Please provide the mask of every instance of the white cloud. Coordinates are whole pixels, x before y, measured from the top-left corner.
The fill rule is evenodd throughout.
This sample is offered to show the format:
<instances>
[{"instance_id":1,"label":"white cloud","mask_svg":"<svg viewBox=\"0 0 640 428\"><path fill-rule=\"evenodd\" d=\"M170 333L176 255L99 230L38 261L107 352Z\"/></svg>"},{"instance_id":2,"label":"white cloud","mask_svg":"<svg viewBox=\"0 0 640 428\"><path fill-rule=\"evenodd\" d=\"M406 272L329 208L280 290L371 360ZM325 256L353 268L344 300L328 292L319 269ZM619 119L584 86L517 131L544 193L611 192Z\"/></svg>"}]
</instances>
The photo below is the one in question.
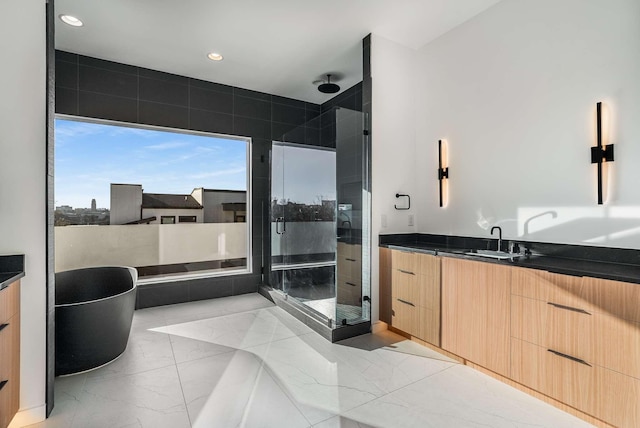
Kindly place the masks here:
<instances>
[{"instance_id":1,"label":"white cloud","mask_svg":"<svg viewBox=\"0 0 640 428\"><path fill-rule=\"evenodd\" d=\"M167 142L146 146L143 148L147 149L152 150L166 150L184 147L189 146L189 143L182 141L169 141Z\"/></svg>"}]
</instances>

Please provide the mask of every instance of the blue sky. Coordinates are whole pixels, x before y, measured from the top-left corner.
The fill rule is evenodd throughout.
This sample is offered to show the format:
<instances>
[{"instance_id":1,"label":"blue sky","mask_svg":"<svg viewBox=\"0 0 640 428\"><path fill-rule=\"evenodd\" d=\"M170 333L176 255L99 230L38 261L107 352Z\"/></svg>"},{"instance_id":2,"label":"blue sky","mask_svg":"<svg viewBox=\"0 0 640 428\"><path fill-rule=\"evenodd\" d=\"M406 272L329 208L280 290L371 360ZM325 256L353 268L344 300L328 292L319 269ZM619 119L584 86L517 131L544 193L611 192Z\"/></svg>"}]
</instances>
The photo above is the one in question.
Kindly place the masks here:
<instances>
[{"instance_id":1,"label":"blue sky","mask_svg":"<svg viewBox=\"0 0 640 428\"><path fill-rule=\"evenodd\" d=\"M68 205L78 208L90 207L91 199L96 198L98 208L109 208L109 193L110 183L141 184L145 192L187 194L197 187L216 189L246 190L246 142L209 136L195 135L93 123L56 119L55 126L55 206Z\"/></svg>"}]
</instances>

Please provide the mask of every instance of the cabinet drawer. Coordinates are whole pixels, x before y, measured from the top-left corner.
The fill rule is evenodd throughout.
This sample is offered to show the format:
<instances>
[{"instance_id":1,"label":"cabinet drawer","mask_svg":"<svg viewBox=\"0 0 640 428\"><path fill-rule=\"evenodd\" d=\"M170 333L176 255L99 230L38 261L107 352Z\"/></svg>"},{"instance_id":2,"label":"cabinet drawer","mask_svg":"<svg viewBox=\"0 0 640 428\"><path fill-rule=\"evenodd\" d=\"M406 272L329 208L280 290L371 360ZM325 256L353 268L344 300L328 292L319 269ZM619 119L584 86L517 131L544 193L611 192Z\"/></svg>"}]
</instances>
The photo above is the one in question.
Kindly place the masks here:
<instances>
[{"instance_id":1,"label":"cabinet drawer","mask_svg":"<svg viewBox=\"0 0 640 428\"><path fill-rule=\"evenodd\" d=\"M19 307L19 281L17 281L0 291L0 323L4 322L18 313Z\"/></svg>"},{"instance_id":2,"label":"cabinet drawer","mask_svg":"<svg viewBox=\"0 0 640 428\"><path fill-rule=\"evenodd\" d=\"M395 272L397 270L417 275L418 273L418 263L417 254L415 253L393 250L392 253L392 267Z\"/></svg>"},{"instance_id":3,"label":"cabinet drawer","mask_svg":"<svg viewBox=\"0 0 640 428\"><path fill-rule=\"evenodd\" d=\"M523 296L538 300L549 301L564 305L582 308L590 312L606 313L631 322L640 323L640 285L636 284L588 277L580 277L551 273L539 270L520 268L513 269L511 294Z\"/></svg>"},{"instance_id":4,"label":"cabinet drawer","mask_svg":"<svg viewBox=\"0 0 640 428\"><path fill-rule=\"evenodd\" d=\"M583 277L580 292L580 298L591 306L593 311L612 315L618 318L636 323L640 323L640 284L636 284L588 277Z\"/></svg>"},{"instance_id":5,"label":"cabinet drawer","mask_svg":"<svg viewBox=\"0 0 640 428\"><path fill-rule=\"evenodd\" d=\"M392 273L392 297L401 299L409 302L417 306L419 305L420 293L418 278L416 275L399 270L394 270Z\"/></svg>"},{"instance_id":6,"label":"cabinet drawer","mask_svg":"<svg viewBox=\"0 0 640 428\"><path fill-rule=\"evenodd\" d=\"M353 259L361 263L362 257L362 246L355 244L350 244L339 242L337 245L337 250L338 258L346 258Z\"/></svg>"},{"instance_id":7,"label":"cabinet drawer","mask_svg":"<svg viewBox=\"0 0 640 428\"><path fill-rule=\"evenodd\" d=\"M361 306L361 284L353 281L349 279L338 278L337 285L337 303L355 306Z\"/></svg>"},{"instance_id":8,"label":"cabinet drawer","mask_svg":"<svg viewBox=\"0 0 640 428\"><path fill-rule=\"evenodd\" d=\"M422 337L421 326L420 308L409 302L400 298L393 297L392 302L392 326L411 335L418 337Z\"/></svg>"},{"instance_id":9,"label":"cabinet drawer","mask_svg":"<svg viewBox=\"0 0 640 428\"><path fill-rule=\"evenodd\" d=\"M570 308L512 295L511 333L513 337L580 358L590 363L640 379L640 324L622 320L610 314L584 311L580 308Z\"/></svg>"},{"instance_id":10,"label":"cabinet drawer","mask_svg":"<svg viewBox=\"0 0 640 428\"><path fill-rule=\"evenodd\" d=\"M622 427L637 427L640 423L640 380L594 365L590 366L561 355L556 354L545 348L513 338L511 345L511 379L530 387L615 426Z\"/></svg>"},{"instance_id":11,"label":"cabinet drawer","mask_svg":"<svg viewBox=\"0 0 640 428\"><path fill-rule=\"evenodd\" d=\"M338 254L337 265L337 275L347 278L352 278L359 281L362 277L362 265L360 260L359 260Z\"/></svg>"},{"instance_id":12,"label":"cabinet drawer","mask_svg":"<svg viewBox=\"0 0 640 428\"><path fill-rule=\"evenodd\" d=\"M7 381L0 393L0 427L5 427L10 421L18 410L19 406L19 386L20 382L19 365L19 361L20 355L19 351L20 337L19 314L15 314L11 319L7 320L0 324L5 326L0 332L0 382Z\"/></svg>"},{"instance_id":13,"label":"cabinet drawer","mask_svg":"<svg viewBox=\"0 0 640 428\"><path fill-rule=\"evenodd\" d=\"M521 268L513 268L512 275L511 293L517 295L537 300L548 301L564 305L575 307L579 307L588 309L590 305L586 304L581 298L582 277L556 274L540 270Z\"/></svg>"},{"instance_id":14,"label":"cabinet drawer","mask_svg":"<svg viewBox=\"0 0 640 428\"><path fill-rule=\"evenodd\" d=\"M594 361L594 350L595 330L594 315L587 312L578 312L577 310L565 309L570 307L555 306L544 301L526 298L512 294L511 299L511 336L546 348L550 348L566 354L572 355L591 363Z\"/></svg>"},{"instance_id":15,"label":"cabinet drawer","mask_svg":"<svg viewBox=\"0 0 640 428\"><path fill-rule=\"evenodd\" d=\"M440 346L440 312L429 309L427 308L421 307L419 308L420 314L420 319L421 329L419 338L436 346Z\"/></svg>"}]
</instances>

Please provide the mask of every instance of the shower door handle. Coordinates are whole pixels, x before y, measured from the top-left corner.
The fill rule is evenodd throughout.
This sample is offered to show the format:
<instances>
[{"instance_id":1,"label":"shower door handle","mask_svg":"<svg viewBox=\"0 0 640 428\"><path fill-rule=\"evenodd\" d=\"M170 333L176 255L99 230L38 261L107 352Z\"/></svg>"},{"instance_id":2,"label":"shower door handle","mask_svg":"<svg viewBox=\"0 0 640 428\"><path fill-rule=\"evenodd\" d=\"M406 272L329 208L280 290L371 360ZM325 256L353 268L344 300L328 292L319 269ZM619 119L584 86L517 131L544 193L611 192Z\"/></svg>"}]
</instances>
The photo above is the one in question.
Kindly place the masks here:
<instances>
[{"instance_id":1,"label":"shower door handle","mask_svg":"<svg viewBox=\"0 0 640 428\"><path fill-rule=\"evenodd\" d=\"M277 218L276 219L276 233L280 235L284 234L286 232L286 228L285 224L284 217L279 217ZM282 231L279 231L278 225L281 223L282 225Z\"/></svg>"}]
</instances>

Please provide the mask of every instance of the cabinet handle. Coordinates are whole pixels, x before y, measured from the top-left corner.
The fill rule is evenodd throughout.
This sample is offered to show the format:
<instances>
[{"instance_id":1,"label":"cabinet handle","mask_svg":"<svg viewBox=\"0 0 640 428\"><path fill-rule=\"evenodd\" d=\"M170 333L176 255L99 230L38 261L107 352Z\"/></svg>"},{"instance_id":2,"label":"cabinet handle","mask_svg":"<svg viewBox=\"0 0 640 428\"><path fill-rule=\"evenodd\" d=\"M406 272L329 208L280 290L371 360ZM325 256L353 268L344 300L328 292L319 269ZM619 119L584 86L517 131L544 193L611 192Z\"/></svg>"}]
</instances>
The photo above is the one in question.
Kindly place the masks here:
<instances>
[{"instance_id":1,"label":"cabinet handle","mask_svg":"<svg viewBox=\"0 0 640 428\"><path fill-rule=\"evenodd\" d=\"M350 258L345 258L345 260L353 262L356 262L356 259Z\"/></svg>"},{"instance_id":2,"label":"cabinet handle","mask_svg":"<svg viewBox=\"0 0 640 428\"><path fill-rule=\"evenodd\" d=\"M551 349L548 349L548 351L556 355L570 360L576 362L586 365L590 367L591 367L591 365L585 361L581 359L562 353Z\"/></svg>"},{"instance_id":3,"label":"cabinet handle","mask_svg":"<svg viewBox=\"0 0 640 428\"><path fill-rule=\"evenodd\" d=\"M0 382L0 389L1 391L8 382L8 380L3 380L5 381Z\"/></svg>"},{"instance_id":4,"label":"cabinet handle","mask_svg":"<svg viewBox=\"0 0 640 428\"><path fill-rule=\"evenodd\" d=\"M9 324L7 323L5 324L0 324L0 331L1 331L5 328L9 326Z\"/></svg>"},{"instance_id":5,"label":"cabinet handle","mask_svg":"<svg viewBox=\"0 0 640 428\"><path fill-rule=\"evenodd\" d=\"M354 287L358 285L355 284L350 282L346 282L344 283L351 286L355 286Z\"/></svg>"},{"instance_id":6,"label":"cabinet handle","mask_svg":"<svg viewBox=\"0 0 640 428\"><path fill-rule=\"evenodd\" d=\"M416 306L412 303L398 298L397 300L402 303L415 307Z\"/></svg>"},{"instance_id":7,"label":"cabinet handle","mask_svg":"<svg viewBox=\"0 0 640 428\"><path fill-rule=\"evenodd\" d=\"M592 314L582 309L568 306L554 303L551 302L547 302L547 304L557 308L568 310L572 311L589 315L591 315Z\"/></svg>"},{"instance_id":8,"label":"cabinet handle","mask_svg":"<svg viewBox=\"0 0 640 428\"><path fill-rule=\"evenodd\" d=\"M415 275L415 273L401 269L398 269L398 271L400 271L402 273L413 275Z\"/></svg>"}]
</instances>

